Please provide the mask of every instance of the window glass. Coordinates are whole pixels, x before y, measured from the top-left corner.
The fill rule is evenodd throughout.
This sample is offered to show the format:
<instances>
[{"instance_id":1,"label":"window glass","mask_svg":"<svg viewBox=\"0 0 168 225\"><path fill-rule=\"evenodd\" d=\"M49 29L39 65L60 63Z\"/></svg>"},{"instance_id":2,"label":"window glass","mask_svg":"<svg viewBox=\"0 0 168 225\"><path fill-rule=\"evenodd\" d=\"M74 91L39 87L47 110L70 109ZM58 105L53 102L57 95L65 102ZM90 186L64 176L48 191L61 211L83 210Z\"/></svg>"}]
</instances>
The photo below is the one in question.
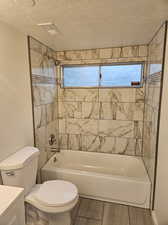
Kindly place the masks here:
<instances>
[{"instance_id":1,"label":"window glass","mask_svg":"<svg viewBox=\"0 0 168 225\"><path fill-rule=\"evenodd\" d=\"M99 66L76 66L72 67L64 67L64 87L97 87L99 84Z\"/></svg>"},{"instance_id":2,"label":"window glass","mask_svg":"<svg viewBox=\"0 0 168 225\"><path fill-rule=\"evenodd\" d=\"M112 65L84 66L67 66L63 67L63 86L66 87L123 87L140 86L141 84L141 79L143 68L143 64L139 63L135 64L128 64Z\"/></svg>"},{"instance_id":3,"label":"window glass","mask_svg":"<svg viewBox=\"0 0 168 225\"><path fill-rule=\"evenodd\" d=\"M105 66L101 66L101 79L100 86L108 87L119 86L132 86L132 82L139 82L141 81L141 77L142 65L140 64L136 64L138 65L131 64L133 65L115 65Z\"/></svg>"}]
</instances>

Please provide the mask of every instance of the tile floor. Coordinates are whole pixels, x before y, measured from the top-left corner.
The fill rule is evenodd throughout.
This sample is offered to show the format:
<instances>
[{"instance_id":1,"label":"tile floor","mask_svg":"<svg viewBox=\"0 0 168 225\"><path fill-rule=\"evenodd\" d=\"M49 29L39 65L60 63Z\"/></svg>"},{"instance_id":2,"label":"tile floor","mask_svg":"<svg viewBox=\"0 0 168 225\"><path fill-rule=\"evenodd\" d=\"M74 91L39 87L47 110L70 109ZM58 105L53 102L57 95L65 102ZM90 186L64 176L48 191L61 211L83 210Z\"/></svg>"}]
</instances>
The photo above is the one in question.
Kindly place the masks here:
<instances>
[{"instance_id":1,"label":"tile floor","mask_svg":"<svg viewBox=\"0 0 168 225\"><path fill-rule=\"evenodd\" d=\"M73 209L72 214L72 225L153 225L152 219L149 210L128 206L100 201L83 198L80 198L78 205Z\"/></svg>"}]
</instances>

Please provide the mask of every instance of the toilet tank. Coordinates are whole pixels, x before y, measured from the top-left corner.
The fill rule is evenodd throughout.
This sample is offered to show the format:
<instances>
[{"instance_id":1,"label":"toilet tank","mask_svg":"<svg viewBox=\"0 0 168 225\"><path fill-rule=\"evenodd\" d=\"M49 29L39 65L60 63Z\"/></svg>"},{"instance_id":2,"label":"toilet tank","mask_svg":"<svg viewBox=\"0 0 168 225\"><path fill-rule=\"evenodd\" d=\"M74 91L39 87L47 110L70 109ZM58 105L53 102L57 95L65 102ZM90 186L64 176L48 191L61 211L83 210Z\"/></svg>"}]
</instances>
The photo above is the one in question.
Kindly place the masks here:
<instances>
[{"instance_id":1,"label":"toilet tank","mask_svg":"<svg viewBox=\"0 0 168 225\"><path fill-rule=\"evenodd\" d=\"M3 184L9 186L15 186L24 188L24 194L26 195L36 183L36 178L38 165L39 151L37 148L31 147L25 147L23 148L7 158L4 161L0 162L0 167Z\"/></svg>"}]
</instances>

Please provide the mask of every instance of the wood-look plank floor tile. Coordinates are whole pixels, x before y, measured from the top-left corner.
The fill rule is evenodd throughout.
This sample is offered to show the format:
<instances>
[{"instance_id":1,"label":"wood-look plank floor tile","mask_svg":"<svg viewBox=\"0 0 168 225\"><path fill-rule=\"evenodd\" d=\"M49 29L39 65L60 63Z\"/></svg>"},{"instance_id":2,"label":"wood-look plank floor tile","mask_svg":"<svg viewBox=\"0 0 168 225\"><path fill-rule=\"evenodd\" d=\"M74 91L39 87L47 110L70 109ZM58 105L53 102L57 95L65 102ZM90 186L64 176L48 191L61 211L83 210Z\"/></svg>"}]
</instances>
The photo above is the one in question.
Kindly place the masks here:
<instances>
[{"instance_id":1,"label":"wood-look plank floor tile","mask_svg":"<svg viewBox=\"0 0 168 225\"><path fill-rule=\"evenodd\" d=\"M75 220L75 225L101 225L101 221L99 220L90 219L81 217L77 217L76 222Z\"/></svg>"},{"instance_id":2,"label":"wood-look plank floor tile","mask_svg":"<svg viewBox=\"0 0 168 225\"><path fill-rule=\"evenodd\" d=\"M78 212L80 204L81 199L79 198L78 202L77 203L73 209L72 208L71 214L71 218L74 219L77 217Z\"/></svg>"},{"instance_id":3,"label":"wood-look plank floor tile","mask_svg":"<svg viewBox=\"0 0 168 225\"><path fill-rule=\"evenodd\" d=\"M110 203L105 203L104 208L104 210L103 223L101 224L106 225L129 225L129 220L128 207L123 205L116 204Z\"/></svg>"},{"instance_id":4,"label":"wood-look plank floor tile","mask_svg":"<svg viewBox=\"0 0 168 225\"><path fill-rule=\"evenodd\" d=\"M150 211L145 209L133 207L129 207L129 213L130 221L130 225L153 225L152 217L151 216Z\"/></svg>"},{"instance_id":5,"label":"wood-look plank floor tile","mask_svg":"<svg viewBox=\"0 0 168 225\"><path fill-rule=\"evenodd\" d=\"M102 219L103 211L103 204L105 204L101 201L94 200L88 199L86 199L82 198L81 200L79 209L78 214L79 217L84 217L94 219L100 220Z\"/></svg>"}]
</instances>

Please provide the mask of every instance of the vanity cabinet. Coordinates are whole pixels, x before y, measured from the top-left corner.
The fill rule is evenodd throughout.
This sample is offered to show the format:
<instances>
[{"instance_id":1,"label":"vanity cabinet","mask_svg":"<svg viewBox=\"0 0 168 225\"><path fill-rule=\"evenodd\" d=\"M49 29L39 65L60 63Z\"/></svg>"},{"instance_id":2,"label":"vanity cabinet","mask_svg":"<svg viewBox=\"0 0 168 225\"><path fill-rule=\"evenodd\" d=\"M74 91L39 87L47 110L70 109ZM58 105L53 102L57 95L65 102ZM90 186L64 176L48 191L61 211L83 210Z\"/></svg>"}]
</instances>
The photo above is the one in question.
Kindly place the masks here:
<instances>
[{"instance_id":1,"label":"vanity cabinet","mask_svg":"<svg viewBox=\"0 0 168 225\"><path fill-rule=\"evenodd\" d=\"M5 186L4 185L0 185L0 225L25 225L25 219L24 200L23 188Z\"/></svg>"}]
</instances>

